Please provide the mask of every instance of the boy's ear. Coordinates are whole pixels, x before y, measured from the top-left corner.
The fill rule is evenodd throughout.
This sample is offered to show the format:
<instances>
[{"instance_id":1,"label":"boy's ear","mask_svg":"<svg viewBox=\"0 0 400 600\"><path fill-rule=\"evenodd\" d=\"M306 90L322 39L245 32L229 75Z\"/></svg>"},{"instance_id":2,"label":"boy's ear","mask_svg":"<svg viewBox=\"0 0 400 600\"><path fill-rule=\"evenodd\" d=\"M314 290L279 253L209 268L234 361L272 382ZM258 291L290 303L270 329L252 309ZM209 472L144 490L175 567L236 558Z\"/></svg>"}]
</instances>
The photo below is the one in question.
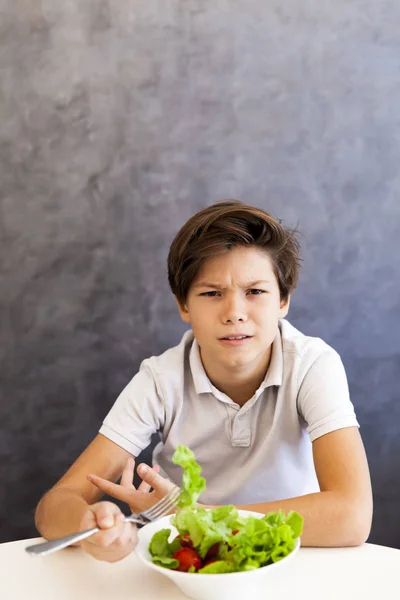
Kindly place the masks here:
<instances>
[{"instance_id":1,"label":"boy's ear","mask_svg":"<svg viewBox=\"0 0 400 600\"><path fill-rule=\"evenodd\" d=\"M289 310L291 297L290 298L290 294L287 299L288 300L282 300L280 304L280 307L279 318L285 318L287 315Z\"/></svg>"},{"instance_id":2,"label":"boy's ear","mask_svg":"<svg viewBox=\"0 0 400 600\"><path fill-rule=\"evenodd\" d=\"M186 305L181 305L177 297L174 295L175 300L177 304L181 319L186 323L190 323L190 318L188 310Z\"/></svg>"}]
</instances>

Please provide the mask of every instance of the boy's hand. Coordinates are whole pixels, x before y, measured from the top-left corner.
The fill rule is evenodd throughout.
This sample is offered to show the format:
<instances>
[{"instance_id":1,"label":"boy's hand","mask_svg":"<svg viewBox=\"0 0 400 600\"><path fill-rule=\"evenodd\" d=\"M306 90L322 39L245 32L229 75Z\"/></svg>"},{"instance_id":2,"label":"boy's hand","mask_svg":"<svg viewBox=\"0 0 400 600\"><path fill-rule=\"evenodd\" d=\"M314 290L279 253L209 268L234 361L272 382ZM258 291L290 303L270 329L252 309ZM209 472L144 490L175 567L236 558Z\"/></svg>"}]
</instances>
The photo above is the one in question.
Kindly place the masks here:
<instances>
[{"instance_id":1,"label":"boy's hand","mask_svg":"<svg viewBox=\"0 0 400 600\"><path fill-rule=\"evenodd\" d=\"M167 479L160 476L158 466L151 468L144 464L139 465L138 469L138 473L142 478L142 482L136 490L133 484L133 479L135 464L134 458L129 458L122 474L120 485L111 482L98 476L91 474L87 476L88 480L101 490L110 496L127 503L132 513L139 513L151 507L167 494L175 485ZM154 491L150 491L152 487Z\"/></svg>"},{"instance_id":2,"label":"boy's hand","mask_svg":"<svg viewBox=\"0 0 400 600\"><path fill-rule=\"evenodd\" d=\"M97 526L101 531L80 542L81 547L89 554L96 559L101 561L114 562L120 560L129 554L135 548L137 541L137 534L136 525L129 523L124 523L124 516L119 507L111 502L102 501L89 506L82 518L80 524L80 531L92 528Z\"/></svg>"}]
</instances>

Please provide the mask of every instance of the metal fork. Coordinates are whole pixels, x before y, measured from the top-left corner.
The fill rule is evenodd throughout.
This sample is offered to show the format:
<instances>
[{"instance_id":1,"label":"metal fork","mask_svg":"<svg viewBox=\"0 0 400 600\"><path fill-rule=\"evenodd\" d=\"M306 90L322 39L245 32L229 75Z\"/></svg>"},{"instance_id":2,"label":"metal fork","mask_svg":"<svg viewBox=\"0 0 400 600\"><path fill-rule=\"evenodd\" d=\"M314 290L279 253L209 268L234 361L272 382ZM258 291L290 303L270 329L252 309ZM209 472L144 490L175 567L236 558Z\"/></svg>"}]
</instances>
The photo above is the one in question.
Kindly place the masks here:
<instances>
[{"instance_id":1,"label":"metal fork","mask_svg":"<svg viewBox=\"0 0 400 600\"><path fill-rule=\"evenodd\" d=\"M176 485L170 492L149 509L140 513L133 513L125 518L124 522L136 523L141 525L145 525L168 514L172 508L176 507L181 491ZM56 539L50 541L42 542L26 547L25 549L27 553L33 556L39 556L47 555L66 547L76 542L83 540L100 531L100 529L96 527L91 529L75 533Z\"/></svg>"}]
</instances>

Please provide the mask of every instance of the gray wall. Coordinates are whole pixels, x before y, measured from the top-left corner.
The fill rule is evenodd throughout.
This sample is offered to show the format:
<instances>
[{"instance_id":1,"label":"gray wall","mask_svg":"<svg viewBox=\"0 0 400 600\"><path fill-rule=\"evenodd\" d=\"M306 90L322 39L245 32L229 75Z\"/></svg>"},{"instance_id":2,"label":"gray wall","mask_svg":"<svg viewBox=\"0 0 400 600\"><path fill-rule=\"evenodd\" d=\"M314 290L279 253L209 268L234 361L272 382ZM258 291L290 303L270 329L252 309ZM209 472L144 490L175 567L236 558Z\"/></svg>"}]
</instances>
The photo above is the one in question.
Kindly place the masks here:
<instances>
[{"instance_id":1,"label":"gray wall","mask_svg":"<svg viewBox=\"0 0 400 600\"><path fill-rule=\"evenodd\" d=\"M62 2L0 1L0 266L1 272L0 351L0 507L2 541L34 536L33 510L41 494L55 482L96 433L104 415L143 359L176 343L183 332L166 280L166 255L173 236L186 219L197 210L223 197L236 197L269 210L304 232L302 281L293 299L290 320L307 334L320 336L342 353L372 472L376 511L371 541L400 547L400 412L398 376L400 369L400 285L399 281L400 187L400 3L396 0L271 1L203 0Z\"/></svg>"}]
</instances>

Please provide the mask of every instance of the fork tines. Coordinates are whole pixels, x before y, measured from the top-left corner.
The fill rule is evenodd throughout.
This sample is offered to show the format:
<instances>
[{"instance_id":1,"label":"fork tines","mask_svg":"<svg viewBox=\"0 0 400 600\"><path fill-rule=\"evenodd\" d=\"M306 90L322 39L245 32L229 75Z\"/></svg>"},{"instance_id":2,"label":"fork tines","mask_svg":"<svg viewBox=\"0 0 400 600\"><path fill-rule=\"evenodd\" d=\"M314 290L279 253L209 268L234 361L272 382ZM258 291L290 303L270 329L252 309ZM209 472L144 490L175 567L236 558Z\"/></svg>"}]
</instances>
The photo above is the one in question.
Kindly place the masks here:
<instances>
[{"instance_id":1,"label":"fork tines","mask_svg":"<svg viewBox=\"0 0 400 600\"><path fill-rule=\"evenodd\" d=\"M181 491L179 487L174 487L170 492L153 506L149 509L141 513L141 516L150 521L154 520L168 513L170 509L175 506L179 498Z\"/></svg>"}]
</instances>

